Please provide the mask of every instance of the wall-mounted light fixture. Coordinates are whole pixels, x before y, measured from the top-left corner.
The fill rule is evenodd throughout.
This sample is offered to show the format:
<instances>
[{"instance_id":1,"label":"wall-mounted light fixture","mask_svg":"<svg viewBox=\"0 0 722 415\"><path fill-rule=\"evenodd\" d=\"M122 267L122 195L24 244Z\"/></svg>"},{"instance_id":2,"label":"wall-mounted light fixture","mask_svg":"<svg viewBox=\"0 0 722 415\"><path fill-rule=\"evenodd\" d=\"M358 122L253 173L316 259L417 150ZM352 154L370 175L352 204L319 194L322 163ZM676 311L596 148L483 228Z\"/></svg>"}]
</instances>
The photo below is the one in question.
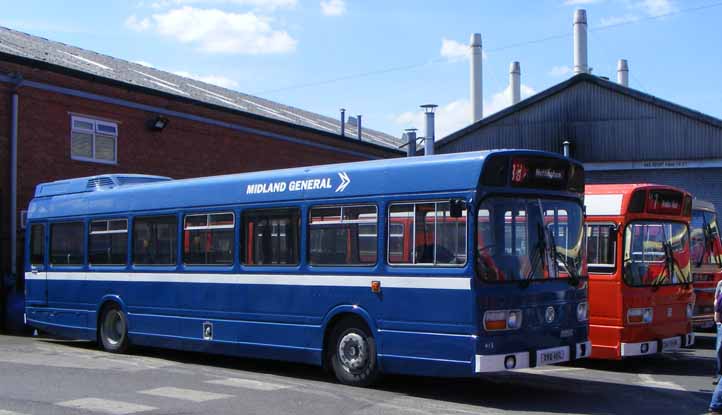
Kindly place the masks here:
<instances>
[{"instance_id":1,"label":"wall-mounted light fixture","mask_svg":"<svg viewBox=\"0 0 722 415\"><path fill-rule=\"evenodd\" d=\"M154 131L161 131L166 128L169 123L169 119L163 116L159 115L158 115L148 121L148 128Z\"/></svg>"}]
</instances>

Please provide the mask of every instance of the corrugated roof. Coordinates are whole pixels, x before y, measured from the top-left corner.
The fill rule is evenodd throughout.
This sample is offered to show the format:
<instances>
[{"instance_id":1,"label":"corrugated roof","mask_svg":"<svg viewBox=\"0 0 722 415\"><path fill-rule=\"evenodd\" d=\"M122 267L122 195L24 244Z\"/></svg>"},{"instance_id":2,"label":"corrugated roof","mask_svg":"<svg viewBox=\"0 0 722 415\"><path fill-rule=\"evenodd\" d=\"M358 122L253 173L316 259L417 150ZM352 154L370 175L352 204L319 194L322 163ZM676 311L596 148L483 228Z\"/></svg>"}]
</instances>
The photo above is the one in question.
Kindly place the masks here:
<instances>
[{"instance_id":1,"label":"corrugated roof","mask_svg":"<svg viewBox=\"0 0 722 415\"><path fill-rule=\"evenodd\" d=\"M0 53L43 62L134 86L148 88L162 93L251 114L298 125L333 134L340 135L340 121L336 119L239 92L136 63L120 59L6 28L0 26ZM403 141L399 138L364 127L362 134L363 141L398 150ZM346 137L358 140L356 128L346 128Z\"/></svg>"},{"instance_id":2,"label":"corrugated roof","mask_svg":"<svg viewBox=\"0 0 722 415\"><path fill-rule=\"evenodd\" d=\"M436 142L436 147L440 148L475 131L479 130L501 119L516 113L552 96L568 89L581 82L588 82L613 91L633 98L683 115L718 128L722 128L722 120L700 112L659 98L628 87L622 86L609 80L588 74L578 74L560 83L504 109L455 132Z\"/></svg>"}]
</instances>

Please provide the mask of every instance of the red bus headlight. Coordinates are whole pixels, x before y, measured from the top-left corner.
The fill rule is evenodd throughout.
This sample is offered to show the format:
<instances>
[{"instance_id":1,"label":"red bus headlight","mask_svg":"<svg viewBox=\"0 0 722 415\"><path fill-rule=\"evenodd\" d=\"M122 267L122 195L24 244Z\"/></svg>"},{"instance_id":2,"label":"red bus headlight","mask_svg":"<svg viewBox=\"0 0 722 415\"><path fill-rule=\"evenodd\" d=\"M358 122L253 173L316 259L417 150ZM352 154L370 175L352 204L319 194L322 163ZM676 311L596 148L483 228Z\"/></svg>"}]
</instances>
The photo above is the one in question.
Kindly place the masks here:
<instances>
[{"instance_id":1,"label":"red bus headlight","mask_svg":"<svg viewBox=\"0 0 722 415\"><path fill-rule=\"evenodd\" d=\"M627 319L628 323L633 324L648 324L652 322L653 318L653 308L630 308L627 313Z\"/></svg>"}]
</instances>

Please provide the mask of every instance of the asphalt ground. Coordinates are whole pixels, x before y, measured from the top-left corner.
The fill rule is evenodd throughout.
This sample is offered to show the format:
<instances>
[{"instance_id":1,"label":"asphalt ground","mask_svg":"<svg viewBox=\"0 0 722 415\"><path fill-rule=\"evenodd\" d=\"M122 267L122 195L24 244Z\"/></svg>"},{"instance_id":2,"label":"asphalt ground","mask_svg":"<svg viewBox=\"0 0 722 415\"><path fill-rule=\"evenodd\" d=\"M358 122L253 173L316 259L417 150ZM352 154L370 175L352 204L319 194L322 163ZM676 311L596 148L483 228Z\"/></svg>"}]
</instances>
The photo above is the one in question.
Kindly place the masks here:
<instances>
[{"instance_id":1,"label":"asphalt ground","mask_svg":"<svg viewBox=\"0 0 722 415\"><path fill-rule=\"evenodd\" d=\"M290 363L143 348L135 348L130 355L116 355L99 351L95 344L34 337L0 336L0 415L33 414L310 414L488 414L492 413L533 414L697 414L706 412L713 388L711 383L714 364L714 335L700 332L695 349L617 362L587 360L565 365L491 374L472 379L450 379L397 376L386 376L374 388L357 388L341 385L320 368Z\"/></svg>"}]
</instances>

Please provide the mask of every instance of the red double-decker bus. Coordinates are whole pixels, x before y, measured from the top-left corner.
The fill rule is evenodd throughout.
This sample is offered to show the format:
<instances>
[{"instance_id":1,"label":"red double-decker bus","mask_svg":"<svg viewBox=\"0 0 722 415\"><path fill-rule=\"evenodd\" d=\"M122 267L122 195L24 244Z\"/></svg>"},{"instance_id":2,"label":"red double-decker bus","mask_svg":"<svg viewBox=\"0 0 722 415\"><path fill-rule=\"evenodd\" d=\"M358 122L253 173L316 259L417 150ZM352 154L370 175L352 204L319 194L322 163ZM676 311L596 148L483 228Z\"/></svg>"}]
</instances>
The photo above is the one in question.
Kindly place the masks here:
<instances>
[{"instance_id":1,"label":"red double-decker bus","mask_svg":"<svg viewBox=\"0 0 722 415\"><path fill-rule=\"evenodd\" d=\"M692 345L694 341L691 324L694 302L694 293L692 288L689 225L691 217L692 197L685 191L667 186L647 184L623 184L619 185L587 185L585 191L585 203L587 211L587 247L589 276L590 332L593 358L616 359L673 350Z\"/></svg>"},{"instance_id":2,"label":"red double-decker bus","mask_svg":"<svg viewBox=\"0 0 722 415\"><path fill-rule=\"evenodd\" d=\"M714 295L715 287L722 277L722 248L717 221L716 211L712 203L694 198L692 206L692 217L690 225L692 270L694 288L696 299L693 314L693 328L705 329L714 327Z\"/></svg>"}]
</instances>

